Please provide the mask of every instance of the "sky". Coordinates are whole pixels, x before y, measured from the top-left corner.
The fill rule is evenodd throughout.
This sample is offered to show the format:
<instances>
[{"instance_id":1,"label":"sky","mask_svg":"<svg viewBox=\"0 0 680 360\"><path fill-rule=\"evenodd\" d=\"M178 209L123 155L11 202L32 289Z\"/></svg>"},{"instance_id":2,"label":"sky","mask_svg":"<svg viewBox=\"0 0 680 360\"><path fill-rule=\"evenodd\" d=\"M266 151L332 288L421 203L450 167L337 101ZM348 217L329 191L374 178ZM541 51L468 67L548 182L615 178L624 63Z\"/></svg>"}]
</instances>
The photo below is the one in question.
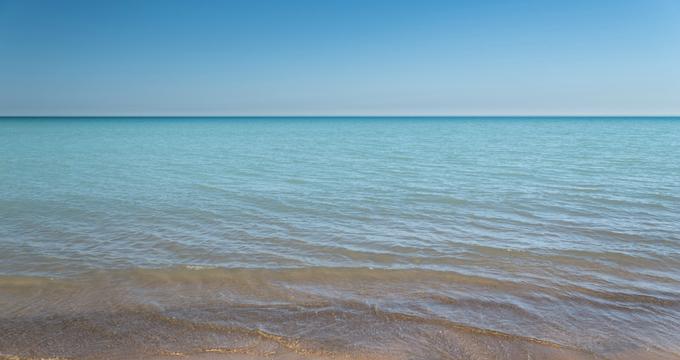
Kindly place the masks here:
<instances>
[{"instance_id":1,"label":"sky","mask_svg":"<svg viewBox=\"0 0 680 360\"><path fill-rule=\"evenodd\" d=\"M0 115L369 115L680 115L680 0L516 0L461 1L451 0L184 0L133 1L67 0L0 0Z\"/></svg>"}]
</instances>

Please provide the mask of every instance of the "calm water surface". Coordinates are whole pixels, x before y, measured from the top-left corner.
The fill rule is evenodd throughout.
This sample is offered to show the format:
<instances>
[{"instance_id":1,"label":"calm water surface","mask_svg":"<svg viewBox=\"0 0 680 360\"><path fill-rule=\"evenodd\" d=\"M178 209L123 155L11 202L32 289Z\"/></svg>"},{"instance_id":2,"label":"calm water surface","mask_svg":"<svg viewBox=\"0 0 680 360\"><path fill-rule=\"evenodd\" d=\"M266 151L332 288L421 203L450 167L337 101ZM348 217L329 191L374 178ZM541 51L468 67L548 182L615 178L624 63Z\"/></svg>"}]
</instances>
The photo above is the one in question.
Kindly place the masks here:
<instances>
[{"instance_id":1,"label":"calm water surface","mask_svg":"<svg viewBox=\"0 0 680 360\"><path fill-rule=\"evenodd\" d=\"M212 358L523 359L680 359L680 119L624 118L283 118L11 119L0 119L0 359L67 358L71 359Z\"/></svg>"}]
</instances>

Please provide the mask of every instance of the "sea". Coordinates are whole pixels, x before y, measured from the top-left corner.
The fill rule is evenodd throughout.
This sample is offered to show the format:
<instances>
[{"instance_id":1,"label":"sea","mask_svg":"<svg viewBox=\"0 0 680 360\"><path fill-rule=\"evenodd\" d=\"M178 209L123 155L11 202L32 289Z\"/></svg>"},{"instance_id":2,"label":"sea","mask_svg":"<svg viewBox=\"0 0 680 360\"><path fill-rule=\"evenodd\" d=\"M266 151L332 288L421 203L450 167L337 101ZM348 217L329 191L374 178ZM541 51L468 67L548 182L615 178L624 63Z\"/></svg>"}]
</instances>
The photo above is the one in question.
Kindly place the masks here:
<instances>
[{"instance_id":1,"label":"sea","mask_svg":"<svg viewBox=\"0 0 680 360\"><path fill-rule=\"evenodd\" d=\"M17 118L0 118L0 359L627 359L680 359L680 117L213 117Z\"/></svg>"}]
</instances>

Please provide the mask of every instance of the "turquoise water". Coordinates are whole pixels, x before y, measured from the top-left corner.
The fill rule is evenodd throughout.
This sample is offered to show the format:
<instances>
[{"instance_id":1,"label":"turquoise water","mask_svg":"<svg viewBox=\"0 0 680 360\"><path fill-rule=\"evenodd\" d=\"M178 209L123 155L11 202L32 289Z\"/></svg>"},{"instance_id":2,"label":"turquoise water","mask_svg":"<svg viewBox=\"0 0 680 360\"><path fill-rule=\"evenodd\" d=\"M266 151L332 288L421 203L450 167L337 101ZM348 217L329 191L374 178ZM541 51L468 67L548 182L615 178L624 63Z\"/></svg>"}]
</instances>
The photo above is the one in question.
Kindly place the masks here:
<instances>
[{"instance_id":1,"label":"turquoise water","mask_svg":"<svg viewBox=\"0 0 680 360\"><path fill-rule=\"evenodd\" d=\"M171 352L189 355L247 346L298 356L417 358L541 358L680 359L680 118L86 118L0 119L0 334L0 357L134 358L166 355Z\"/></svg>"}]
</instances>

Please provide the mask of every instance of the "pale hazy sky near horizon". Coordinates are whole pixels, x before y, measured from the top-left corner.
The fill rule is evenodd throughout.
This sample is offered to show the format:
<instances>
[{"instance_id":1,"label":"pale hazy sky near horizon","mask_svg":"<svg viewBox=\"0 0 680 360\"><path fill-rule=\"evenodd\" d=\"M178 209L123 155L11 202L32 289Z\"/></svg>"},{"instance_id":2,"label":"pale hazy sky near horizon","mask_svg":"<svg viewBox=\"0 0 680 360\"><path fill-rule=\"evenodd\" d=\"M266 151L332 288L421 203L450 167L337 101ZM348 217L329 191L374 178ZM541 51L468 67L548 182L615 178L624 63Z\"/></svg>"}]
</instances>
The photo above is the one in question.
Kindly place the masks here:
<instances>
[{"instance_id":1,"label":"pale hazy sky near horizon","mask_svg":"<svg viewBox=\"0 0 680 360\"><path fill-rule=\"evenodd\" d=\"M443 115L582 114L680 115L680 0L527 1L351 0L323 1L306 0L144 1L0 0L0 115Z\"/></svg>"}]
</instances>

